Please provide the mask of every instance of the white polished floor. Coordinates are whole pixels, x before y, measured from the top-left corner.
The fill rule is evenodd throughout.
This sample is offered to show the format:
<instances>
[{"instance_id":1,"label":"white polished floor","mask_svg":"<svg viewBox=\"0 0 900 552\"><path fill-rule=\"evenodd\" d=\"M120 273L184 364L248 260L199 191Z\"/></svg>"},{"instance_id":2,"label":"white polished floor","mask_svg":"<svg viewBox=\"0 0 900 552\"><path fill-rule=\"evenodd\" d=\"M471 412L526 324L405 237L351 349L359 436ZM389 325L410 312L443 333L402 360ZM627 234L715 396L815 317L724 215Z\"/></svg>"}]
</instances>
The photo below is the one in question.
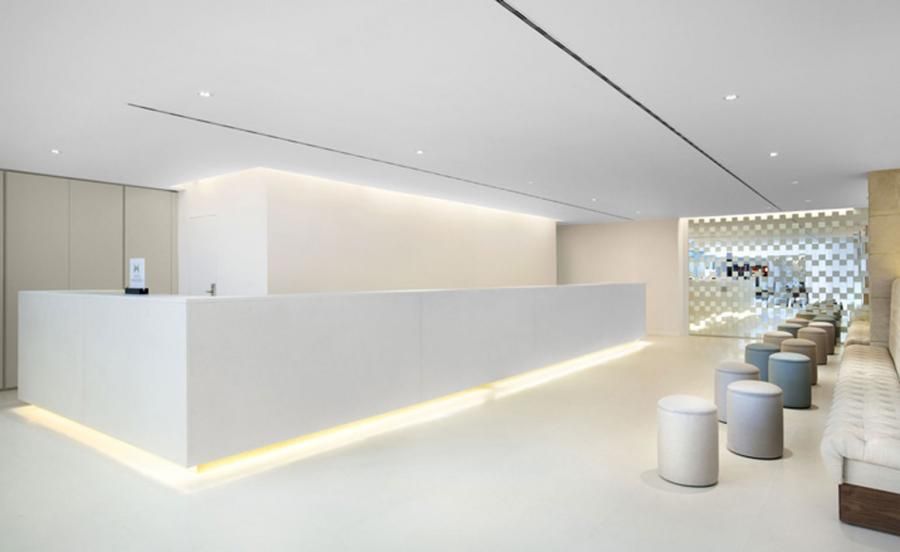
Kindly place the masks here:
<instances>
[{"instance_id":1,"label":"white polished floor","mask_svg":"<svg viewBox=\"0 0 900 552\"><path fill-rule=\"evenodd\" d=\"M691 333L695 335L725 337L760 338L765 332L776 329L778 325L795 316L801 309L797 308L775 307L761 308L757 307L730 317L725 313L718 319L711 317L692 327Z\"/></svg>"},{"instance_id":2,"label":"white polished floor","mask_svg":"<svg viewBox=\"0 0 900 552\"><path fill-rule=\"evenodd\" d=\"M744 341L725 338L651 338L653 345L628 357L437 421L400 431L213 488L183 494L147 478L85 446L20 418L11 410L18 405L13 392L0 393L0 551L109 551L456 550L692 550L783 550L804 551L900 550L900 538L840 524L837 519L836 485L827 477L817 450L835 376L835 360L820 372L820 385L814 389L814 410L785 410L787 454L781 461L754 461L725 451L725 426L721 426L720 485L707 489L684 489L664 482L655 475L655 402L666 393L689 393L712 397L712 370L719 359L740 356Z\"/></svg>"}]
</instances>

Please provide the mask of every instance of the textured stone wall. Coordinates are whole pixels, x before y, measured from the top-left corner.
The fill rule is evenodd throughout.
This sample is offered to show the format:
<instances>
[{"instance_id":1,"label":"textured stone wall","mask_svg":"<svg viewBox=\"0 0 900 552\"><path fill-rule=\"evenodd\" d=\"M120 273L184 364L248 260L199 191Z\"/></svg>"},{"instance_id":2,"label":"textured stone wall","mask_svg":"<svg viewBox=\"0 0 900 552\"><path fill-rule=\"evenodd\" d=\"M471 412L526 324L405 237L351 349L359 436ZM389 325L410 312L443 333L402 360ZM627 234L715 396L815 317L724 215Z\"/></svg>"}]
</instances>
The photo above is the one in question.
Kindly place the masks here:
<instances>
[{"instance_id":1,"label":"textured stone wall","mask_svg":"<svg viewBox=\"0 0 900 552\"><path fill-rule=\"evenodd\" d=\"M890 306L891 286L894 279L900 278L900 169L871 172L868 177L869 201L869 281L871 312L871 338L873 343L886 344L888 335Z\"/></svg>"}]
</instances>

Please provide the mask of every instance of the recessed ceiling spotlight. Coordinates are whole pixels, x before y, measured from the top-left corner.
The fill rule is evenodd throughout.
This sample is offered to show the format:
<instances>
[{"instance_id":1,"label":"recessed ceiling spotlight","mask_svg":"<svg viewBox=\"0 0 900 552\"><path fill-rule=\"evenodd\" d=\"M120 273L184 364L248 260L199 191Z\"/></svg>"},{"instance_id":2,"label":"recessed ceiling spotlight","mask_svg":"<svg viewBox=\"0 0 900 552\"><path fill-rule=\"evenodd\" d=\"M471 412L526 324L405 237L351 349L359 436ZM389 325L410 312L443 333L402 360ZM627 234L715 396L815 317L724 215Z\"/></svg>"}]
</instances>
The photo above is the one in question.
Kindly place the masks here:
<instances>
[{"instance_id":1,"label":"recessed ceiling spotlight","mask_svg":"<svg viewBox=\"0 0 900 552\"><path fill-rule=\"evenodd\" d=\"M597 202L597 198L591 198L592 203L593 202Z\"/></svg>"},{"instance_id":2,"label":"recessed ceiling spotlight","mask_svg":"<svg viewBox=\"0 0 900 552\"><path fill-rule=\"evenodd\" d=\"M639 210L637 211L635 211L635 213L636 215L640 215L641 213L641 211Z\"/></svg>"},{"instance_id":3,"label":"recessed ceiling spotlight","mask_svg":"<svg viewBox=\"0 0 900 552\"><path fill-rule=\"evenodd\" d=\"M770 151L769 156L772 158L774 158L779 156L779 152L775 151L771 152Z\"/></svg>"},{"instance_id":4,"label":"recessed ceiling spotlight","mask_svg":"<svg viewBox=\"0 0 900 552\"><path fill-rule=\"evenodd\" d=\"M804 199L805 203L810 203L813 201L810 199L805 199L805 201Z\"/></svg>"},{"instance_id":5,"label":"recessed ceiling spotlight","mask_svg":"<svg viewBox=\"0 0 900 552\"><path fill-rule=\"evenodd\" d=\"M799 184L799 181L797 180L795 180L790 183L794 185L795 185Z\"/></svg>"},{"instance_id":6,"label":"recessed ceiling spotlight","mask_svg":"<svg viewBox=\"0 0 900 552\"><path fill-rule=\"evenodd\" d=\"M723 97L724 101L734 101L738 99L740 97L736 94L731 93L733 94L728 94Z\"/></svg>"},{"instance_id":7,"label":"recessed ceiling spotlight","mask_svg":"<svg viewBox=\"0 0 900 552\"><path fill-rule=\"evenodd\" d=\"M418 155L423 155L425 153L424 150L419 149L418 151L417 149L415 153Z\"/></svg>"},{"instance_id":8,"label":"recessed ceiling spotlight","mask_svg":"<svg viewBox=\"0 0 900 552\"><path fill-rule=\"evenodd\" d=\"M199 96L203 98L209 98L213 95L211 91L207 90L200 90L198 93Z\"/></svg>"},{"instance_id":9,"label":"recessed ceiling spotlight","mask_svg":"<svg viewBox=\"0 0 900 552\"><path fill-rule=\"evenodd\" d=\"M61 153L62 152L58 149L55 148L50 150L50 153L54 155L60 155Z\"/></svg>"}]
</instances>

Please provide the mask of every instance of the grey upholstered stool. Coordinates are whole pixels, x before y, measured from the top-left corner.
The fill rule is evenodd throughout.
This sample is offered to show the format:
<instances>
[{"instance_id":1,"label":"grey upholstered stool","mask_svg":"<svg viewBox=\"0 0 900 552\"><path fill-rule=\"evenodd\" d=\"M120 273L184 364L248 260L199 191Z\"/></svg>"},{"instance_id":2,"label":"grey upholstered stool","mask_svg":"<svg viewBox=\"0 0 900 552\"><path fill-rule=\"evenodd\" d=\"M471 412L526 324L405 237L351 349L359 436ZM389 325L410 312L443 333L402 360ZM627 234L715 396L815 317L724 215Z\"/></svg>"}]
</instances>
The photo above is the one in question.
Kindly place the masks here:
<instances>
[{"instance_id":1,"label":"grey upholstered stool","mask_svg":"<svg viewBox=\"0 0 900 552\"><path fill-rule=\"evenodd\" d=\"M793 408L809 408L811 404L811 392L810 369L811 361L806 355L792 352L780 352L769 356L769 381L783 390L783 401L784 407Z\"/></svg>"},{"instance_id":2,"label":"grey upholstered stool","mask_svg":"<svg viewBox=\"0 0 900 552\"><path fill-rule=\"evenodd\" d=\"M809 365L810 373L810 385L816 385L818 377L817 350L816 343L806 339L796 338L783 341L781 345L781 351L784 352L798 353L806 356L810 361Z\"/></svg>"},{"instance_id":3,"label":"grey upholstered stool","mask_svg":"<svg viewBox=\"0 0 900 552\"><path fill-rule=\"evenodd\" d=\"M783 416L783 393L781 388L768 382L752 381L739 381L729 385L727 392L728 396L728 419L727 448L734 453L752 458L773 459L783 456L784 441Z\"/></svg>"},{"instance_id":4,"label":"grey upholstered stool","mask_svg":"<svg viewBox=\"0 0 900 552\"><path fill-rule=\"evenodd\" d=\"M796 324L788 323L782 323L777 326L778 331L784 331L790 333L793 337L797 337L798 331L802 326Z\"/></svg>"},{"instance_id":5,"label":"grey upholstered stool","mask_svg":"<svg viewBox=\"0 0 900 552\"><path fill-rule=\"evenodd\" d=\"M823 329L815 327L805 327L798 330L798 338L808 340L814 342L816 346L816 361L817 365L822 365L827 364L828 358L828 333ZM813 383L816 384L815 377Z\"/></svg>"},{"instance_id":6,"label":"grey upholstered stool","mask_svg":"<svg viewBox=\"0 0 900 552\"><path fill-rule=\"evenodd\" d=\"M760 372L759 368L752 364L738 361L723 361L717 366L715 377L715 403L718 409L718 419L722 422L727 422L727 388L730 383L742 380L758 380Z\"/></svg>"},{"instance_id":7,"label":"grey upholstered stool","mask_svg":"<svg viewBox=\"0 0 900 552\"><path fill-rule=\"evenodd\" d=\"M718 425L715 405L704 399L687 395L671 395L659 400L657 408L658 440L658 474L664 479L673 483L686 486L708 486L716 484L718 477Z\"/></svg>"},{"instance_id":8,"label":"grey upholstered stool","mask_svg":"<svg viewBox=\"0 0 900 552\"><path fill-rule=\"evenodd\" d=\"M802 327L806 327L809 323L811 321L801 318L792 318L785 320L785 323L794 324L798 325Z\"/></svg>"},{"instance_id":9,"label":"grey upholstered stool","mask_svg":"<svg viewBox=\"0 0 900 552\"><path fill-rule=\"evenodd\" d=\"M801 318L810 321L814 319L816 315L814 313L805 311L797 314L797 318Z\"/></svg>"},{"instance_id":10,"label":"grey upholstered stool","mask_svg":"<svg viewBox=\"0 0 900 552\"><path fill-rule=\"evenodd\" d=\"M763 381L768 381L768 364L769 356L780 351L780 346L769 343L761 343L757 342L748 344L745 348L745 362L756 366L759 370L759 379Z\"/></svg>"},{"instance_id":11,"label":"grey upholstered stool","mask_svg":"<svg viewBox=\"0 0 900 552\"><path fill-rule=\"evenodd\" d=\"M827 349L826 354L830 355L835 353L835 346L836 342L834 325L828 322L811 322L808 327L811 328L819 328L827 332Z\"/></svg>"},{"instance_id":12,"label":"grey upholstered stool","mask_svg":"<svg viewBox=\"0 0 900 552\"><path fill-rule=\"evenodd\" d=\"M763 338L763 342L773 344L779 347L784 340L789 339L793 337L790 333L782 331L769 331L764 334Z\"/></svg>"}]
</instances>

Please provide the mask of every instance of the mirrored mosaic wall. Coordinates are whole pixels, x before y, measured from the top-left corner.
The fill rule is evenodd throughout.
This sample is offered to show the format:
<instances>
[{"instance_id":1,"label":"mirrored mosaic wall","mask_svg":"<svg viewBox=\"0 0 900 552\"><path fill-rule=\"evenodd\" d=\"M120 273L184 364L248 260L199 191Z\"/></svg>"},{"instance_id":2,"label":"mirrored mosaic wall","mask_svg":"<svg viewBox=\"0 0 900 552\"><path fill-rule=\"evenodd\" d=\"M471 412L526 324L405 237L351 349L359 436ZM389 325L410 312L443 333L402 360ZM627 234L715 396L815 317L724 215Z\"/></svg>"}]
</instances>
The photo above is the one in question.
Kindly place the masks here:
<instances>
[{"instance_id":1,"label":"mirrored mosaic wall","mask_svg":"<svg viewBox=\"0 0 900 552\"><path fill-rule=\"evenodd\" d=\"M844 306L846 325L849 313L862 308L866 297L866 275L867 209L833 210L688 219L689 321L691 334L745 337L759 337L807 306L832 299Z\"/></svg>"}]
</instances>

